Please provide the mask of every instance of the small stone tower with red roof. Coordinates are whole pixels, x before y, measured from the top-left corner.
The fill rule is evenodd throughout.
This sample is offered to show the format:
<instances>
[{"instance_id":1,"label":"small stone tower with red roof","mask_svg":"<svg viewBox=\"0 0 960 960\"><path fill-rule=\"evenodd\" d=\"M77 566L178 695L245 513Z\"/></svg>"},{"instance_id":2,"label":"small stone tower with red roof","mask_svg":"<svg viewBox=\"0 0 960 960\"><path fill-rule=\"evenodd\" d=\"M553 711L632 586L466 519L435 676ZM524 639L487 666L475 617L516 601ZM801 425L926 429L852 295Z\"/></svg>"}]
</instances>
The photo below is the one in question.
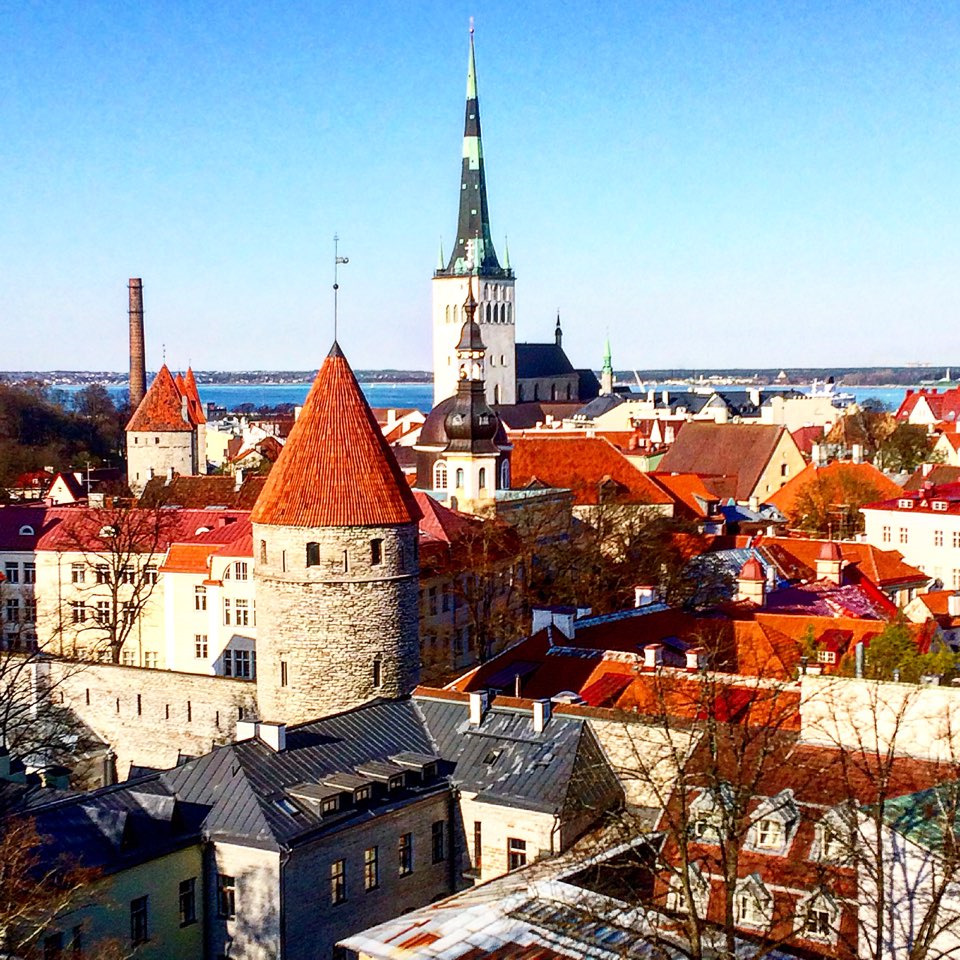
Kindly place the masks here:
<instances>
[{"instance_id":1,"label":"small stone tower with red roof","mask_svg":"<svg viewBox=\"0 0 960 960\"><path fill-rule=\"evenodd\" d=\"M139 495L151 477L172 472L183 475L206 474L205 427L206 421L192 370L188 370L185 378L178 374L176 380L164 363L126 426L127 468L128 484L135 495Z\"/></svg>"},{"instance_id":2,"label":"small stone tower with red roof","mask_svg":"<svg viewBox=\"0 0 960 960\"><path fill-rule=\"evenodd\" d=\"M298 418L252 512L258 629L257 688L261 719L295 723L351 708L377 696L393 697L411 692L417 681L419 666L418 576L418 506L339 346L335 342L318 374Z\"/></svg>"}]
</instances>

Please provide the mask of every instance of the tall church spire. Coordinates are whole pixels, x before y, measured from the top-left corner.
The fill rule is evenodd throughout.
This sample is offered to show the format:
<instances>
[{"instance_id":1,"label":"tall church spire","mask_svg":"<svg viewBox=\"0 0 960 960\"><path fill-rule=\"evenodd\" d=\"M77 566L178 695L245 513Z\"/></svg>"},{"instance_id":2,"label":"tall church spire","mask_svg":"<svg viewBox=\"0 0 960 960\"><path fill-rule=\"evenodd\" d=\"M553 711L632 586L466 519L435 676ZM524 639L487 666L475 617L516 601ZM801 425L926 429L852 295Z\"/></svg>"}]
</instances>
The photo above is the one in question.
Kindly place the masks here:
<instances>
[{"instance_id":1,"label":"tall church spire","mask_svg":"<svg viewBox=\"0 0 960 960\"><path fill-rule=\"evenodd\" d=\"M473 30L471 23L467 78L465 122L463 144L460 200L456 242L445 269L439 269L436 275L455 276L469 273L466 263L466 244L468 240L475 240L475 274L484 277L509 277L513 272L501 266L492 241L487 200L476 75Z\"/></svg>"}]
</instances>

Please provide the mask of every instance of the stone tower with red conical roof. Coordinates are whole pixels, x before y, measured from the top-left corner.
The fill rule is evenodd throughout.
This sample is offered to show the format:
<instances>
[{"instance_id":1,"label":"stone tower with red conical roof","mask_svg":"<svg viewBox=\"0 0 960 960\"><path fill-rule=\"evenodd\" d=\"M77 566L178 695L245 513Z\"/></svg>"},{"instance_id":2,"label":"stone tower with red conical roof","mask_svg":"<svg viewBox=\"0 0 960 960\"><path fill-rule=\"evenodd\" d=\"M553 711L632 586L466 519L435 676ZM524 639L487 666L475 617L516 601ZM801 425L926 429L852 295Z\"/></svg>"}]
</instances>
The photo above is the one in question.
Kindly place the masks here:
<instances>
[{"instance_id":1,"label":"stone tower with red conical roof","mask_svg":"<svg viewBox=\"0 0 960 960\"><path fill-rule=\"evenodd\" d=\"M205 419L192 370L188 370L186 380L179 373L175 379L165 363L133 413L126 427L127 472L128 484L134 494L139 496L148 481L154 476L162 476L170 471L183 475L206 474Z\"/></svg>"},{"instance_id":2,"label":"stone tower with red conical roof","mask_svg":"<svg viewBox=\"0 0 960 960\"><path fill-rule=\"evenodd\" d=\"M392 697L409 693L417 682L419 667L418 582L418 524L421 512L339 346L335 343L318 373L298 419L252 511L258 631L257 689L261 719L295 723L350 708L378 696Z\"/></svg>"}]
</instances>

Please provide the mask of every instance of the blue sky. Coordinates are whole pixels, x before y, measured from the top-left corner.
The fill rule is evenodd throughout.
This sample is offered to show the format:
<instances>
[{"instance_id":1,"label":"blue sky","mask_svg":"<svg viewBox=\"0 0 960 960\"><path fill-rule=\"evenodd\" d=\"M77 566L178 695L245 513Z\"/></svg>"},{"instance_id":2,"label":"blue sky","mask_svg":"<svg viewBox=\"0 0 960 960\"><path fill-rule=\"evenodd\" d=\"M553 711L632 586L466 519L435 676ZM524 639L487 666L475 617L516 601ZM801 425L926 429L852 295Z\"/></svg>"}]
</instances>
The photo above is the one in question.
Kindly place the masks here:
<instances>
[{"instance_id":1,"label":"blue sky","mask_svg":"<svg viewBox=\"0 0 960 960\"><path fill-rule=\"evenodd\" d=\"M309 368L318 365L332 340L332 234L351 261L341 274L341 343L355 367L430 365L430 279L441 234L449 245L455 230L469 15L475 15L478 77L493 234L500 251L506 234L517 282L518 340L548 340L559 307L574 364L598 366L608 330L617 367L960 363L960 7L957 3L839 2L434 3L152 2L43 2L0 4L0 325L7 334L0 368L122 369L126 363L126 278L144 278L149 367L157 367L164 342L170 364L204 369Z\"/></svg>"}]
</instances>

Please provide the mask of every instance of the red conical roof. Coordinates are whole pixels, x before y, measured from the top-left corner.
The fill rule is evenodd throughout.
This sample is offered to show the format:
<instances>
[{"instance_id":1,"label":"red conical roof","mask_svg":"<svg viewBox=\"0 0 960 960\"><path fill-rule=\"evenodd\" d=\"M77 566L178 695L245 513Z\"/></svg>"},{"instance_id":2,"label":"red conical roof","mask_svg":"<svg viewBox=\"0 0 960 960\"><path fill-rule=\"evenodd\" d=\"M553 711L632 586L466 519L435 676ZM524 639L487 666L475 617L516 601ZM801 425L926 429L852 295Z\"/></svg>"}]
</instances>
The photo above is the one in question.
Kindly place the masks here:
<instances>
[{"instance_id":1,"label":"red conical roof","mask_svg":"<svg viewBox=\"0 0 960 960\"><path fill-rule=\"evenodd\" d=\"M192 425L184 419L181 395L169 370L164 363L127 425L127 431L138 432L150 432L191 431Z\"/></svg>"},{"instance_id":2,"label":"red conical roof","mask_svg":"<svg viewBox=\"0 0 960 960\"><path fill-rule=\"evenodd\" d=\"M191 420L196 424L206 423L206 418L203 410L203 406L195 378L191 367L189 366L183 379L185 391L188 398Z\"/></svg>"},{"instance_id":3,"label":"red conical roof","mask_svg":"<svg viewBox=\"0 0 960 960\"><path fill-rule=\"evenodd\" d=\"M369 526L405 524L418 521L422 513L373 415L345 357L335 341L316 378L279 457L270 472L250 517L254 523L310 527L327 526Z\"/></svg>"}]
</instances>

